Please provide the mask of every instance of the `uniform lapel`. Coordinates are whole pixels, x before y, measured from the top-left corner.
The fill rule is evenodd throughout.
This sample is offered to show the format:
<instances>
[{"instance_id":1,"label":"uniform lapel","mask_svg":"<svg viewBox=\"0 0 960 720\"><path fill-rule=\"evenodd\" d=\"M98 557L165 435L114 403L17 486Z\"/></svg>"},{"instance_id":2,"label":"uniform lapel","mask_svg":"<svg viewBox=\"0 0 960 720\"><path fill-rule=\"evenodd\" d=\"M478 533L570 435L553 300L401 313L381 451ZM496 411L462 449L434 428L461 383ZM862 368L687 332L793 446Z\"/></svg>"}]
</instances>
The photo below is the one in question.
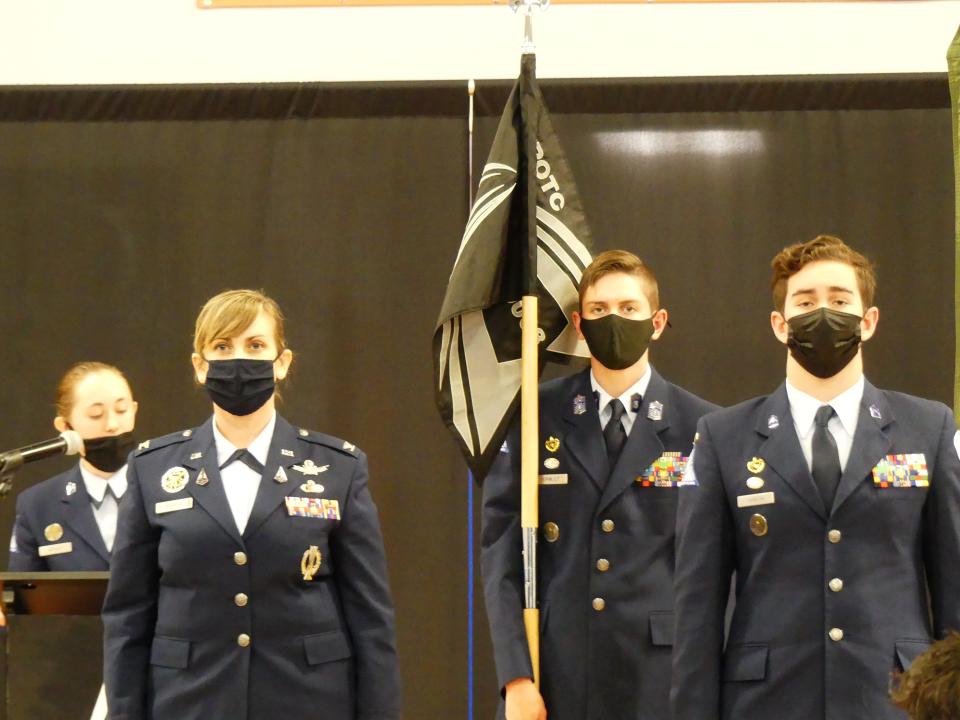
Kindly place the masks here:
<instances>
[{"instance_id":1,"label":"uniform lapel","mask_svg":"<svg viewBox=\"0 0 960 720\"><path fill-rule=\"evenodd\" d=\"M893 442L884 430L894 421L893 414L882 393L869 383L865 381L859 416L849 457L834 499L832 511L836 512L841 505L855 490L881 458L888 454Z\"/></svg>"},{"instance_id":2,"label":"uniform lapel","mask_svg":"<svg viewBox=\"0 0 960 720\"><path fill-rule=\"evenodd\" d=\"M814 482L802 450L790 410L785 383L761 405L757 418L756 432L766 438L757 453L804 501L823 520L827 519L826 508ZM777 425L771 429L771 421L774 416L777 420ZM743 473L750 472L744 467Z\"/></svg>"},{"instance_id":3,"label":"uniform lapel","mask_svg":"<svg viewBox=\"0 0 960 720\"><path fill-rule=\"evenodd\" d=\"M660 435L669 428L669 418L670 406L667 384L657 372L651 368L652 373L643 401L617 463L610 476L596 511L600 512L633 483L639 475L663 454L664 447ZM657 402L661 407L658 420L648 419L648 409L652 402Z\"/></svg>"},{"instance_id":4,"label":"uniform lapel","mask_svg":"<svg viewBox=\"0 0 960 720\"><path fill-rule=\"evenodd\" d=\"M65 504L64 522L106 562L110 562L110 554L107 550L95 518L90 500L80 469L76 467L66 478L66 482L72 482L76 484L77 491L67 496L65 491L61 501Z\"/></svg>"},{"instance_id":5,"label":"uniform lapel","mask_svg":"<svg viewBox=\"0 0 960 720\"><path fill-rule=\"evenodd\" d=\"M184 457L181 461L183 466L191 470L192 481L187 485L188 491L199 505L220 525L229 536L242 546L243 542L228 502L219 471L217 452L212 429L213 417L195 430L190 441L184 444ZM196 481L200 474L202 469L207 478L206 484L199 485ZM191 457L199 453L199 457Z\"/></svg>"},{"instance_id":6,"label":"uniform lapel","mask_svg":"<svg viewBox=\"0 0 960 720\"><path fill-rule=\"evenodd\" d=\"M298 487L305 478L302 474L293 471L292 466L300 462L300 446L295 429L277 414L274 431L256 498L243 535L245 540L252 536L282 501L284 497ZM281 467L285 468L282 477L287 478L285 482L279 482L275 479ZM293 456L283 454L283 449L293 453Z\"/></svg>"},{"instance_id":7,"label":"uniform lapel","mask_svg":"<svg viewBox=\"0 0 960 720\"><path fill-rule=\"evenodd\" d=\"M585 469L598 490L602 490L609 471L607 456L599 420L599 415L589 378L590 369L587 369L574 376L571 390L565 400L564 419L570 429L564 438L567 449Z\"/></svg>"}]
</instances>

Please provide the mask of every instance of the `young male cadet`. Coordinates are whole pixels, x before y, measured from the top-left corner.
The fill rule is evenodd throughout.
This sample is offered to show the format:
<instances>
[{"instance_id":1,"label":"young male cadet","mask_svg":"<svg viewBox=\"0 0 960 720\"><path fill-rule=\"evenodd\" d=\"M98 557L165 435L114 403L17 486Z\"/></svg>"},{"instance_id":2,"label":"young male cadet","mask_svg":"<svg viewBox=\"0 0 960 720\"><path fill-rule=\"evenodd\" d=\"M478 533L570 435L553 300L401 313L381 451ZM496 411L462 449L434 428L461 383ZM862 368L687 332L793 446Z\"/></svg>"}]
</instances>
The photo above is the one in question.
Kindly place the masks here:
<instances>
[{"instance_id":1,"label":"young male cadet","mask_svg":"<svg viewBox=\"0 0 960 720\"><path fill-rule=\"evenodd\" d=\"M693 455L681 488L677 530L676 633L672 703L674 720L892 720L906 717L887 699L891 672L902 669L950 628L960 628L960 464L953 413L942 404L874 387L864 379L861 344L874 336L879 314L873 303L875 276L868 260L835 237L823 236L784 249L773 260L771 324L776 338L787 346L786 381L774 393L707 416L700 422ZM736 569L736 603L725 648L723 635L725 607L731 574Z\"/></svg>"},{"instance_id":2,"label":"young male cadet","mask_svg":"<svg viewBox=\"0 0 960 720\"><path fill-rule=\"evenodd\" d=\"M540 391L540 459L538 575L541 632L541 690L536 690L522 618L524 592L521 562L519 432L511 433L483 486L482 572L498 677L505 698L498 716L516 720L668 720L669 672L673 625L672 580L677 489L699 418L716 407L664 380L648 363L648 343L662 336L668 312L660 307L656 277L641 260L625 250L601 253L584 271L580 286L580 310L572 319L591 352L591 369L543 384Z\"/></svg>"}]
</instances>

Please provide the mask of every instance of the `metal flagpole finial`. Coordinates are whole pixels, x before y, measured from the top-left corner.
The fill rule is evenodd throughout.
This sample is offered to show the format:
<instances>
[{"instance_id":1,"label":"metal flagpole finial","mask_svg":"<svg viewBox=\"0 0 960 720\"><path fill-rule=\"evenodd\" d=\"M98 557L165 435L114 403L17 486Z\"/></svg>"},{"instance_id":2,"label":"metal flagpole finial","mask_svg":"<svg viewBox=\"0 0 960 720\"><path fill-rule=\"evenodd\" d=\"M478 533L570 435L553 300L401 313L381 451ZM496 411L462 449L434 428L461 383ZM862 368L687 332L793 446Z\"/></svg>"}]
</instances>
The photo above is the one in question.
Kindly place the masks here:
<instances>
[{"instance_id":1,"label":"metal flagpole finial","mask_svg":"<svg viewBox=\"0 0 960 720\"><path fill-rule=\"evenodd\" d=\"M535 45L533 41L532 20L533 8L538 6L541 10L545 10L549 6L550 0L509 0L509 7L516 12L522 9L524 14L524 40L521 46L521 50L522 54L535 54Z\"/></svg>"}]
</instances>

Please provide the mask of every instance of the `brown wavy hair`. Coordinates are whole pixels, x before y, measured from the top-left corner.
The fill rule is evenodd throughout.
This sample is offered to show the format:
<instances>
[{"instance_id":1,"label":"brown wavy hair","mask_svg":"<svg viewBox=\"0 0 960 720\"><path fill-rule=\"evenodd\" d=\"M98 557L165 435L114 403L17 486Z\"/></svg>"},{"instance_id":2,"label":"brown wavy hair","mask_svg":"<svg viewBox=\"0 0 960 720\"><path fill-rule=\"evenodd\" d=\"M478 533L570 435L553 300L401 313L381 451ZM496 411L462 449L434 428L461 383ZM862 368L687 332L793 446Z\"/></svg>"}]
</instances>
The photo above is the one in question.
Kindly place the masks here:
<instances>
[{"instance_id":1,"label":"brown wavy hair","mask_svg":"<svg viewBox=\"0 0 960 720\"><path fill-rule=\"evenodd\" d=\"M771 283L774 307L779 312L784 312L788 279L797 273L808 264L819 261L838 261L852 266L856 273L858 283L858 287L865 310L873 305L877 281L874 267L866 257L848 246L839 238L828 235L821 235L809 241L792 245L781 250L771 261L772 272Z\"/></svg>"},{"instance_id":2,"label":"brown wavy hair","mask_svg":"<svg viewBox=\"0 0 960 720\"><path fill-rule=\"evenodd\" d=\"M912 720L955 720L960 718L960 634L954 632L935 644L915 660L908 671L895 677L891 697L895 705L907 712Z\"/></svg>"}]
</instances>

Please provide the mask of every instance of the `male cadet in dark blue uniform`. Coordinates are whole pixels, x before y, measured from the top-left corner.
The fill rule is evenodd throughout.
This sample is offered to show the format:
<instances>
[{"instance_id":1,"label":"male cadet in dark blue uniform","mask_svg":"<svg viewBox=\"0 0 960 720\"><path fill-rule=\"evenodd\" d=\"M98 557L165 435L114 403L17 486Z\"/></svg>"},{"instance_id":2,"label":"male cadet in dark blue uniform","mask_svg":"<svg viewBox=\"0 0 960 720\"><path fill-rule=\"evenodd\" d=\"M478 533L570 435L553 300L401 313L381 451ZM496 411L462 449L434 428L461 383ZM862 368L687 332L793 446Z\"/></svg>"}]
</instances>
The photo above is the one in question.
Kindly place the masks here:
<instances>
[{"instance_id":1,"label":"male cadet in dark blue uniform","mask_svg":"<svg viewBox=\"0 0 960 720\"><path fill-rule=\"evenodd\" d=\"M677 489L699 418L716 407L665 381L648 363L647 343L663 334L668 312L660 307L655 275L635 255L620 250L600 254L584 272L580 287L580 309L572 318L591 352L591 369L542 385L540 393L540 462L539 515L542 534L538 552L541 635L541 693L535 687L523 624L518 433L511 434L484 484L482 560L486 605L491 627L499 683L504 694L506 720L668 720L669 673L673 626L672 586Z\"/></svg>"},{"instance_id":2,"label":"male cadet in dark blue uniform","mask_svg":"<svg viewBox=\"0 0 960 720\"><path fill-rule=\"evenodd\" d=\"M954 417L945 405L874 387L863 378L861 347L876 331L879 310L872 306L876 278L868 261L837 238L823 236L785 249L773 259L773 332L788 348L786 380L774 393L704 417L680 494L677 535L676 606L677 623L672 702L675 720L888 720L906 717L888 701L889 679L949 629L960 629L960 465ZM736 604L725 648L723 636L728 586L736 570Z\"/></svg>"}]
</instances>

